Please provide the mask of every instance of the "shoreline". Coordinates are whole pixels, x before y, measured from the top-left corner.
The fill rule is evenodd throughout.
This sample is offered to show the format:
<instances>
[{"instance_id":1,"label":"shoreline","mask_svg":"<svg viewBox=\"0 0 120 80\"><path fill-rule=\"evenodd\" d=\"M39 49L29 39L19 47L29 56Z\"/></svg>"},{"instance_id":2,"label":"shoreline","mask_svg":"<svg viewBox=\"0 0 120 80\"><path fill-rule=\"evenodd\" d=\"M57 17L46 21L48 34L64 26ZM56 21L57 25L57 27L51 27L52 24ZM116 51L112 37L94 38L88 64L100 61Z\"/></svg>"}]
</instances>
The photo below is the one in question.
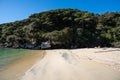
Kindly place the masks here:
<instances>
[{"instance_id":1,"label":"shoreline","mask_svg":"<svg viewBox=\"0 0 120 80\"><path fill-rule=\"evenodd\" d=\"M28 52L29 55L24 56L20 58L20 59L15 61L10 64L8 64L6 68L0 72L0 80L19 80L20 77L21 79L21 75L22 77L29 68L30 68L43 56L44 52L45 51L40 50L42 51L32 50L31 50L29 54Z\"/></svg>"},{"instance_id":2,"label":"shoreline","mask_svg":"<svg viewBox=\"0 0 120 80\"><path fill-rule=\"evenodd\" d=\"M119 74L120 76L120 48L86 48L82 49L63 49L45 50L32 50L30 51L30 55L22 57L20 60L16 61L10 65L9 66L7 69L0 73L0 80L41 80L57 80L55 79L64 80L103 80L118 80L120 79Z\"/></svg>"}]
</instances>

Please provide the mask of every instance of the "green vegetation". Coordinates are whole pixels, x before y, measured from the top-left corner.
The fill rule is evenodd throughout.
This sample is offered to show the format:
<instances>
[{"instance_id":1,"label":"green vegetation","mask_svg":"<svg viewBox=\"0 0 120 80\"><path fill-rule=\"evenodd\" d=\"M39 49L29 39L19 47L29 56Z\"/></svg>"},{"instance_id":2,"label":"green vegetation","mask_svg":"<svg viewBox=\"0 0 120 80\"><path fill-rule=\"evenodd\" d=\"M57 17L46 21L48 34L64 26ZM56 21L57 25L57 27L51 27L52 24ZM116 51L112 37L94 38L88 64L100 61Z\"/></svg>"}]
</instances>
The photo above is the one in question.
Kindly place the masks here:
<instances>
[{"instance_id":1,"label":"green vegetation","mask_svg":"<svg viewBox=\"0 0 120 80\"><path fill-rule=\"evenodd\" d=\"M2 24L0 26L0 41L1 47L5 47L24 48L33 48L33 49L37 47L41 44L41 42L49 41L52 46L51 48L70 48L72 47L70 46L79 48L90 47L95 47L99 46L104 47L120 47L120 12L110 12L112 13L107 12L103 14L98 14L90 13L85 11L81 11L76 9L58 9L56 10L52 10L40 13L37 13L32 15L28 18L23 20L10 23ZM26 44L33 45L33 47L27 47ZM7 45L6 43L7 41Z\"/></svg>"},{"instance_id":2,"label":"green vegetation","mask_svg":"<svg viewBox=\"0 0 120 80\"><path fill-rule=\"evenodd\" d=\"M5 65L9 65L11 63L16 61L17 60L21 59L21 57L31 54L29 52L29 50L21 49L12 49L4 48L0 48L0 71L4 69L2 68L5 68L5 66L8 67Z\"/></svg>"}]
</instances>

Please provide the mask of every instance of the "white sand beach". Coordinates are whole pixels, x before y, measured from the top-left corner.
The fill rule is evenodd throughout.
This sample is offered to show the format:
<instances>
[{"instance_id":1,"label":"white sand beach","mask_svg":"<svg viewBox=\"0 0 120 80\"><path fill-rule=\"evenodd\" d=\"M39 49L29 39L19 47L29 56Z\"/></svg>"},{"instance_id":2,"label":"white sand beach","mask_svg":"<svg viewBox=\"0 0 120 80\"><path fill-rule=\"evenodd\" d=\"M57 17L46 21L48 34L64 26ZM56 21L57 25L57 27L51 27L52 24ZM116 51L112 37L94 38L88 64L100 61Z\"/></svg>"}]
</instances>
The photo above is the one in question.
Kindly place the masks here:
<instances>
[{"instance_id":1,"label":"white sand beach","mask_svg":"<svg viewBox=\"0 0 120 80\"><path fill-rule=\"evenodd\" d=\"M22 76L20 80L120 80L120 49L118 48L89 48L91 49L84 48L86 49L82 49L66 50L63 49L59 50L46 50L45 53L44 57L40 58L31 68L26 71L24 76Z\"/></svg>"}]
</instances>

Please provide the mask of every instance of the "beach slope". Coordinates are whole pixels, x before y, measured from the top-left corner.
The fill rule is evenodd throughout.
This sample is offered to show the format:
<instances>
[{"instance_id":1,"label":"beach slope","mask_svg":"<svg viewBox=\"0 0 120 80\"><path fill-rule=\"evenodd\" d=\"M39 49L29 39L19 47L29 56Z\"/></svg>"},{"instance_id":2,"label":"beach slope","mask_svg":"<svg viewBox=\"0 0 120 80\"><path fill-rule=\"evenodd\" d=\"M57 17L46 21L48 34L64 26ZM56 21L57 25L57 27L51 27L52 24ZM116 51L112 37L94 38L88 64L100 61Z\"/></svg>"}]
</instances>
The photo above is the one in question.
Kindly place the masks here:
<instances>
[{"instance_id":1,"label":"beach slope","mask_svg":"<svg viewBox=\"0 0 120 80\"><path fill-rule=\"evenodd\" d=\"M85 48L87 49L83 49L67 50L46 50L45 53L44 57L41 58L43 59L39 59L29 70L25 72L25 75L19 80L120 80L120 70L119 72L120 66L120 49L118 48L108 48L92 49L94 48L89 49Z\"/></svg>"}]
</instances>

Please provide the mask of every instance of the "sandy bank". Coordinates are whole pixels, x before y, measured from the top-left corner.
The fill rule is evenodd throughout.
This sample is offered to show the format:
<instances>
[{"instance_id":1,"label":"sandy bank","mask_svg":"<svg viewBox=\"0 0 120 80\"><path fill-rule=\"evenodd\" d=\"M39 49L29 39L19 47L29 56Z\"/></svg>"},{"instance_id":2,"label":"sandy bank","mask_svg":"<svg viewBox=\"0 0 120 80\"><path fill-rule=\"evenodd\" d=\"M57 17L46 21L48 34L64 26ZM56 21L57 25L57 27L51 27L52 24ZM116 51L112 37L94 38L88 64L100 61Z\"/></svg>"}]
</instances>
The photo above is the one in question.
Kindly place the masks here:
<instances>
[{"instance_id":1,"label":"sandy bank","mask_svg":"<svg viewBox=\"0 0 120 80\"><path fill-rule=\"evenodd\" d=\"M97 62L106 64L112 66L120 71L120 48L95 48L97 49L92 48L88 48L88 50L86 47L85 49L81 49L71 50L70 51L76 55L78 57L82 59L87 59L92 60Z\"/></svg>"},{"instance_id":2,"label":"sandy bank","mask_svg":"<svg viewBox=\"0 0 120 80\"><path fill-rule=\"evenodd\" d=\"M35 64L37 60L38 61L40 58L41 57L43 56L44 51L37 51L31 50L30 54L25 56L24 56L18 60L13 62L12 64L8 65L6 69L1 72L0 73L0 80L19 80L20 77L24 75L24 74L29 68L33 66L34 62Z\"/></svg>"},{"instance_id":3,"label":"sandy bank","mask_svg":"<svg viewBox=\"0 0 120 80\"><path fill-rule=\"evenodd\" d=\"M21 79L22 80L120 80L119 61L120 63L120 49L116 48L108 48L104 49L86 49L68 50L48 50L46 51L46 55L40 60L37 61L25 74ZM116 67L117 64L117 69Z\"/></svg>"}]
</instances>

